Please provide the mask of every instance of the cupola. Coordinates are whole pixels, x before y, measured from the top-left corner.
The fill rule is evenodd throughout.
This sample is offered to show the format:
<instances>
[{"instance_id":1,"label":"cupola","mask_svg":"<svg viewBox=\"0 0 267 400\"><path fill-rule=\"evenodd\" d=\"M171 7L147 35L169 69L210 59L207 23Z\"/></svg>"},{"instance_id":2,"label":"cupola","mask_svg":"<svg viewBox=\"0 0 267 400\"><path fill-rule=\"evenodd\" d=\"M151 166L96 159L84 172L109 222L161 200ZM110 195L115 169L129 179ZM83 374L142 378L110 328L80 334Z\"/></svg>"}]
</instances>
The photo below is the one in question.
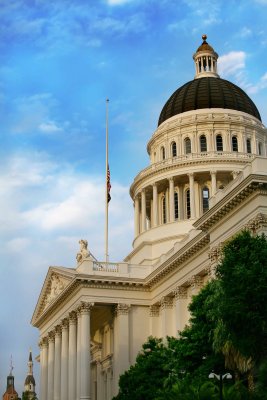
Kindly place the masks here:
<instances>
[{"instance_id":1,"label":"cupola","mask_svg":"<svg viewBox=\"0 0 267 400\"><path fill-rule=\"evenodd\" d=\"M202 37L203 41L201 45L200 45L197 50L195 54L194 52L193 58L195 62L195 66L196 72L195 79L201 78L204 77L219 77L218 73L217 72L217 63L218 55L214 50L207 42L207 35L203 34Z\"/></svg>"}]
</instances>

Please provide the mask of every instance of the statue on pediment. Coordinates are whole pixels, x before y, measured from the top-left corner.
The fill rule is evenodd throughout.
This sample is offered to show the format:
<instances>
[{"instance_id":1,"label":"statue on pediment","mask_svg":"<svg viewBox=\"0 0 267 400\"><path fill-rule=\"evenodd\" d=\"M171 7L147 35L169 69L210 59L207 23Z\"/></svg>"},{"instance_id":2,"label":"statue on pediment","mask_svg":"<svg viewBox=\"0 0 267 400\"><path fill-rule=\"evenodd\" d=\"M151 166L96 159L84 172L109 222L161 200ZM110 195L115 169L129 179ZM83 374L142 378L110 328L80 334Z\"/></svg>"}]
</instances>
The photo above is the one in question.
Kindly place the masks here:
<instances>
[{"instance_id":1,"label":"statue on pediment","mask_svg":"<svg viewBox=\"0 0 267 400\"><path fill-rule=\"evenodd\" d=\"M51 285L50 290L46 298L45 303L45 307L47 307L49 303L51 303L53 299L59 295L63 290L65 286L64 282L63 282L57 274L52 274L51 277Z\"/></svg>"},{"instance_id":2,"label":"statue on pediment","mask_svg":"<svg viewBox=\"0 0 267 400\"><path fill-rule=\"evenodd\" d=\"M77 263L79 263L83 261L83 259L88 258L90 256L90 252L88 250L88 244L87 240L82 239L79 242L80 246L80 250L77 254L76 257Z\"/></svg>"}]
</instances>

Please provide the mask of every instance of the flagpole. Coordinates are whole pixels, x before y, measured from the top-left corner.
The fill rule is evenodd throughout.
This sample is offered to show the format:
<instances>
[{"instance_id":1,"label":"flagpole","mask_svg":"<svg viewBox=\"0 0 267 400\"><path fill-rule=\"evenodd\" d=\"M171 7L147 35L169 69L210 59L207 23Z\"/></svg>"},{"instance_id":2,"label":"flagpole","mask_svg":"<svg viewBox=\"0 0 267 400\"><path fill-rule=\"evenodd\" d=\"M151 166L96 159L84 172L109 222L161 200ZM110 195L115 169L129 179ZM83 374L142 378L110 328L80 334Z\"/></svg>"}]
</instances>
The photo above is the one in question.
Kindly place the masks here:
<instances>
[{"instance_id":1,"label":"flagpole","mask_svg":"<svg viewBox=\"0 0 267 400\"><path fill-rule=\"evenodd\" d=\"M109 99L106 99L106 184L105 203L105 260L107 264L109 260L108 249L108 193L109 195L108 190L108 109Z\"/></svg>"}]
</instances>

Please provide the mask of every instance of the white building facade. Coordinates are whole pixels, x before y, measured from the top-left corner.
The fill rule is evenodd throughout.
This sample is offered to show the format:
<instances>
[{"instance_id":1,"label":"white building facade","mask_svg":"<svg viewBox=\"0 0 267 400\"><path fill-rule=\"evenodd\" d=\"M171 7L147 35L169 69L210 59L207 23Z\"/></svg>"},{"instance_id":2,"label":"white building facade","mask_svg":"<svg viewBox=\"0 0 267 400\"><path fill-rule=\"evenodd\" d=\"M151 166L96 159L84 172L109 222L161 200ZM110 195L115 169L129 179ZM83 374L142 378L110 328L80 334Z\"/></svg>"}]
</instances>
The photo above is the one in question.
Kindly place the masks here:
<instances>
[{"instance_id":1,"label":"white building facade","mask_svg":"<svg viewBox=\"0 0 267 400\"><path fill-rule=\"evenodd\" d=\"M207 37L203 35L203 42L193 57L196 71L195 78L175 91L163 108L159 118L159 124L147 146L151 164L137 175L130 189L130 193L134 203L135 236L132 251L123 262L113 263L100 262L93 258L84 239L80 241L81 250L77 255L77 264L75 268L50 267L32 318L32 324L40 330L41 400L110 400L118 391L119 376L134 363L138 351L150 335L161 337L168 335L177 336L189 319L188 306L190 300L210 278L213 274L223 243L246 227L254 233L267 233L267 133L255 104L242 90L233 84L220 78L217 71L217 61L218 55L206 41Z\"/></svg>"}]
</instances>

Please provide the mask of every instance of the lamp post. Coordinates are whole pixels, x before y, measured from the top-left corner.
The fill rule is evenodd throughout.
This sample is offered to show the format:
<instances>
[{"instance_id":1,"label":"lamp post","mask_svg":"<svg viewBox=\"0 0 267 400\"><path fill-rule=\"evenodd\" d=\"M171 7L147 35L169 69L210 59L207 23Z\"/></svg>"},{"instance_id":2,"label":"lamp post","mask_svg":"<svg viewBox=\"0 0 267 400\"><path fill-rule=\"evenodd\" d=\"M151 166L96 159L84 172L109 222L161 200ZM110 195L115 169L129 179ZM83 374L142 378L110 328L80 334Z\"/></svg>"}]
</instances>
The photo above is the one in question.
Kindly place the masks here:
<instances>
[{"instance_id":1,"label":"lamp post","mask_svg":"<svg viewBox=\"0 0 267 400\"><path fill-rule=\"evenodd\" d=\"M219 380L219 388L220 400L223 400L223 381L225 378L228 379L232 379L232 375L230 373L220 374L216 374L212 372L212 373L209 374L209 378L212 379L217 378L215 379Z\"/></svg>"}]
</instances>

